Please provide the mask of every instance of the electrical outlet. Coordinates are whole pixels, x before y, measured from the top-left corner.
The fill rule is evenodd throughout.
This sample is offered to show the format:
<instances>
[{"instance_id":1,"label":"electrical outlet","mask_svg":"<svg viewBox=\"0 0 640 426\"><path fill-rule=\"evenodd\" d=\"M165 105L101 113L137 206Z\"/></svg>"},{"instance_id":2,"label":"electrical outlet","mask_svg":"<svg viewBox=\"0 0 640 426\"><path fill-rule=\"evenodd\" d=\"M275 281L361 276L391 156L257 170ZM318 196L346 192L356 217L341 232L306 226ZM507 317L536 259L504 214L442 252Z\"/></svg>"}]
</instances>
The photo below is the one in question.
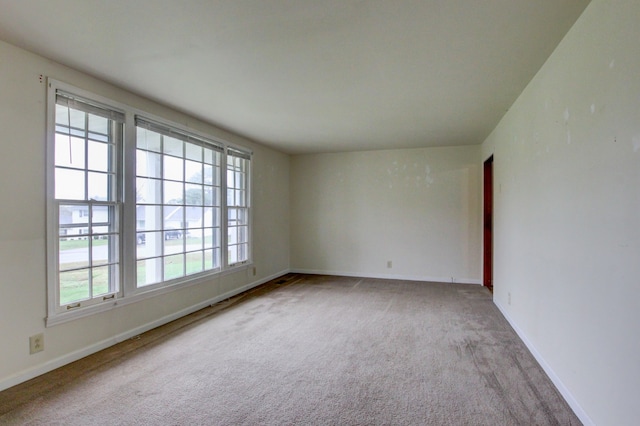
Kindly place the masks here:
<instances>
[{"instance_id":1,"label":"electrical outlet","mask_svg":"<svg viewBox=\"0 0 640 426\"><path fill-rule=\"evenodd\" d=\"M30 354L32 354L43 351L44 349L44 337L43 333L39 333L39 334L34 335L29 338Z\"/></svg>"},{"instance_id":2,"label":"electrical outlet","mask_svg":"<svg viewBox=\"0 0 640 426\"><path fill-rule=\"evenodd\" d=\"M253 276L256 276L257 272L257 268L255 266L254 268L253 266L252 271Z\"/></svg>"},{"instance_id":3,"label":"electrical outlet","mask_svg":"<svg viewBox=\"0 0 640 426\"><path fill-rule=\"evenodd\" d=\"M508 292L508 305L511 305L511 294L512 293Z\"/></svg>"},{"instance_id":4,"label":"electrical outlet","mask_svg":"<svg viewBox=\"0 0 640 426\"><path fill-rule=\"evenodd\" d=\"M392 262L393 261L389 260L387 262L387 268L391 269L392 267Z\"/></svg>"}]
</instances>

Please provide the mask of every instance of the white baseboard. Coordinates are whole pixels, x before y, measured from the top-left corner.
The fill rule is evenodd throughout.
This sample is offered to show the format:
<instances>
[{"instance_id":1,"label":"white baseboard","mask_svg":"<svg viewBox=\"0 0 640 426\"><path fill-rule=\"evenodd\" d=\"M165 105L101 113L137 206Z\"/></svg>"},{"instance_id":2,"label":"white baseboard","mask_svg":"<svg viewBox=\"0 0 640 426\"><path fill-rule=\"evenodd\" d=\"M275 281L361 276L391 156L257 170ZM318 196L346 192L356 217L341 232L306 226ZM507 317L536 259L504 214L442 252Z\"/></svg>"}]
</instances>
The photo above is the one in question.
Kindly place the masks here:
<instances>
[{"instance_id":1,"label":"white baseboard","mask_svg":"<svg viewBox=\"0 0 640 426\"><path fill-rule=\"evenodd\" d=\"M594 426L595 424L590 418L578 402L542 356L526 335L509 316L506 311L498 302L494 300L494 304L498 307L502 314L516 332L520 338L525 344L531 353L537 361L576 415L585 426Z\"/></svg>"},{"instance_id":2,"label":"white baseboard","mask_svg":"<svg viewBox=\"0 0 640 426\"><path fill-rule=\"evenodd\" d=\"M9 377L0 381L0 391L4 390L46 373L100 351L126 340L185 316L246 291L286 274L290 271L287 269L243 286L176 312L135 328L119 334L86 347L46 362L45 363Z\"/></svg>"},{"instance_id":3,"label":"white baseboard","mask_svg":"<svg viewBox=\"0 0 640 426\"><path fill-rule=\"evenodd\" d=\"M482 284L482 281L478 279L464 278L454 278L455 281L452 281L452 277L440 277L420 276L396 274L379 274L357 273L329 270L294 269L289 272L295 273L317 275L328 275L354 277L381 279L408 280L409 281L421 281L447 283L468 284Z\"/></svg>"}]
</instances>

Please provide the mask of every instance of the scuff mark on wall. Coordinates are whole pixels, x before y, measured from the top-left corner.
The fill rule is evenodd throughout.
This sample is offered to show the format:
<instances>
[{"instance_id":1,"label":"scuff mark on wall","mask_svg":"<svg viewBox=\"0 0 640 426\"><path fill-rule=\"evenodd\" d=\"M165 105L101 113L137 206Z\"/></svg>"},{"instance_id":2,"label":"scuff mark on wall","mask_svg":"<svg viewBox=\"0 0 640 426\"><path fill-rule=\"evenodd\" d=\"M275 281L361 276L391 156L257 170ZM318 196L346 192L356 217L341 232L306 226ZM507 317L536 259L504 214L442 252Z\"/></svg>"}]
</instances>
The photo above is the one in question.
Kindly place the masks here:
<instances>
[{"instance_id":1,"label":"scuff mark on wall","mask_svg":"<svg viewBox=\"0 0 640 426\"><path fill-rule=\"evenodd\" d=\"M426 165L425 168L425 181L427 185L427 186L431 185L434 181L433 177L430 175L431 171L431 169L429 165Z\"/></svg>"},{"instance_id":2,"label":"scuff mark on wall","mask_svg":"<svg viewBox=\"0 0 640 426\"><path fill-rule=\"evenodd\" d=\"M563 115L565 123L566 128L567 127L566 131L567 137L567 143L568 145L572 143L571 136L571 132L569 128L570 111L568 107L566 107L564 112Z\"/></svg>"}]
</instances>

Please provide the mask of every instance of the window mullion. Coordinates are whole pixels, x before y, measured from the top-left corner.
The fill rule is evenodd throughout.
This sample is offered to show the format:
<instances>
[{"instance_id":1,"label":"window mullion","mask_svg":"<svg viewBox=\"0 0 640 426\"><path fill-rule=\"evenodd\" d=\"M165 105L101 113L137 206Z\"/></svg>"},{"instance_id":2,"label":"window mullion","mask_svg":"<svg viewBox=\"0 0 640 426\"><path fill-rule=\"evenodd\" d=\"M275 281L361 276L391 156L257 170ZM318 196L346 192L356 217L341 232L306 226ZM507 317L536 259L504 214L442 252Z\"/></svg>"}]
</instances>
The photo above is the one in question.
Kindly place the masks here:
<instances>
[{"instance_id":1,"label":"window mullion","mask_svg":"<svg viewBox=\"0 0 640 426\"><path fill-rule=\"evenodd\" d=\"M228 260L228 199L227 176L227 155L226 150L220 157L220 183L221 213L220 211L221 219L220 227L221 239L221 265L222 269L228 269L229 265Z\"/></svg>"},{"instance_id":2,"label":"window mullion","mask_svg":"<svg viewBox=\"0 0 640 426\"><path fill-rule=\"evenodd\" d=\"M120 136L119 141L121 145L120 153L121 174L122 180L118 191L122 191L121 208L122 215L120 226L122 233L120 237L121 256L120 261L121 268L120 275L122 277L120 295L125 297L129 294L135 293L137 252L136 233L136 176L135 172L136 160L135 120L132 114L126 114L124 130L124 137Z\"/></svg>"},{"instance_id":3,"label":"window mullion","mask_svg":"<svg viewBox=\"0 0 640 426\"><path fill-rule=\"evenodd\" d=\"M89 296L89 300L92 300L94 298L93 291L93 244L94 240L93 235L93 203L90 199L88 202L88 210L89 214L88 219L88 264Z\"/></svg>"}]
</instances>

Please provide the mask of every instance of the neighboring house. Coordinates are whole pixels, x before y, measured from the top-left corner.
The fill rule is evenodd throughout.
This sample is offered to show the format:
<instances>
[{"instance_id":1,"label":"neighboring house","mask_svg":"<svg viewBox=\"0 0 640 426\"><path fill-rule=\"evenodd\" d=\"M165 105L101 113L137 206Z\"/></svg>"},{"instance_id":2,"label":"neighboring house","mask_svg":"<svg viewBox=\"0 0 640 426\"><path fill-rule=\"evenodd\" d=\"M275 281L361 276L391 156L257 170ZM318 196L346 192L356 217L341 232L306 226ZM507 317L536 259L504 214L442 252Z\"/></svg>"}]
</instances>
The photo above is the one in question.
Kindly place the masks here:
<instances>
[{"instance_id":1,"label":"neighboring house","mask_svg":"<svg viewBox=\"0 0 640 426\"><path fill-rule=\"evenodd\" d=\"M164 206L163 216L161 224L151 225L150 223L159 220L153 215L157 208L146 209L151 206L138 205L136 209L137 219L137 228L138 232L163 229L167 233L164 238L180 238L184 233L188 234L190 229L195 229L204 228L204 235L211 235L212 231L212 226L219 226L213 212L219 208L217 207L181 206Z\"/></svg>"},{"instance_id":2,"label":"neighboring house","mask_svg":"<svg viewBox=\"0 0 640 426\"><path fill-rule=\"evenodd\" d=\"M79 236L78 239L84 239L89 232L89 208L85 205L68 205L66 206L62 206L59 213L59 223L61 224L60 233L61 236ZM108 220L108 209L93 209L93 223L106 223Z\"/></svg>"}]
</instances>

